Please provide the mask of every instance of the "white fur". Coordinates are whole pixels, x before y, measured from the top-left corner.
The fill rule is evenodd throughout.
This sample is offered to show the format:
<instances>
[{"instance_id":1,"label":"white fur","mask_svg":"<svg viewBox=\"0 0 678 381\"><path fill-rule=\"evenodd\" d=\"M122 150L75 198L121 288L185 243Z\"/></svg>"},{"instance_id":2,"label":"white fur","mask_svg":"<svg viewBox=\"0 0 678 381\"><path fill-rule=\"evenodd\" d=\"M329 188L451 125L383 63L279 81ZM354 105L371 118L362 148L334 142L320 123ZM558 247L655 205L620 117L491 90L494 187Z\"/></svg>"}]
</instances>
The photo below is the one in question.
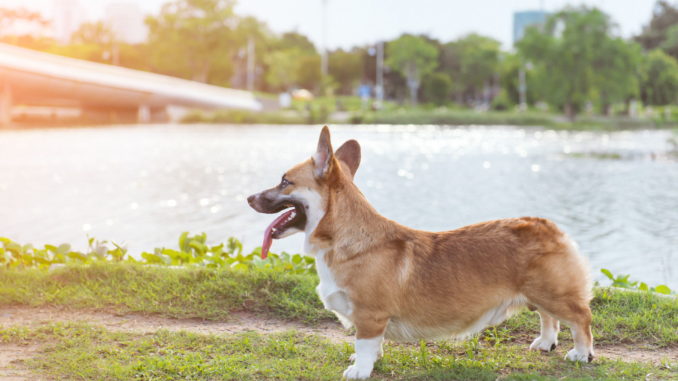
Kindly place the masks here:
<instances>
[{"instance_id":1,"label":"white fur","mask_svg":"<svg viewBox=\"0 0 678 381\"><path fill-rule=\"evenodd\" d=\"M326 252L324 250L320 250L316 255L316 268L320 281L319 285L317 286L316 290L326 309L330 310L345 318L349 318L352 313L353 307L346 292L337 285L333 274L325 262L324 257ZM343 319L341 323L345 323Z\"/></svg>"},{"instance_id":2,"label":"white fur","mask_svg":"<svg viewBox=\"0 0 678 381\"><path fill-rule=\"evenodd\" d=\"M392 318L387 326L385 334L385 338L401 341L416 341L422 339L463 338L478 332L488 326L499 324L511 315L515 310L524 305L526 301L525 296L518 295L513 298L506 300L497 306L487 311L469 326L462 326L457 323L451 323L445 326L430 327L416 326L408 322Z\"/></svg>"},{"instance_id":3,"label":"white fur","mask_svg":"<svg viewBox=\"0 0 678 381\"><path fill-rule=\"evenodd\" d=\"M364 379L369 377L373 369L374 363L382 352L383 336L379 336L369 339L356 339L355 344L355 362L344 371L343 376L347 379Z\"/></svg>"},{"instance_id":4,"label":"white fur","mask_svg":"<svg viewBox=\"0 0 678 381\"><path fill-rule=\"evenodd\" d=\"M545 320L543 316L544 312L540 312L540 317L541 325L540 336L535 339L532 343L529 348L532 350L539 350L547 352L551 351L552 349L558 342L557 338L559 330L559 321L555 319L555 324L548 324L552 321Z\"/></svg>"},{"instance_id":5,"label":"white fur","mask_svg":"<svg viewBox=\"0 0 678 381\"><path fill-rule=\"evenodd\" d=\"M572 326L571 331L574 343L576 347L569 351L568 352L565 358L568 360L578 362L589 362L589 355L593 356L594 354L592 346L588 347L579 339L579 335L583 335L576 326L573 326L570 324Z\"/></svg>"},{"instance_id":6,"label":"white fur","mask_svg":"<svg viewBox=\"0 0 678 381\"><path fill-rule=\"evenodd\" d=\"M304 204L307 222L306 220L305 232L306 234L305 246L304 248L307 254L313 255L316 254L317 248L313 247L310 242L310 238L313 232L316 228L323 217L325 213L322 200L322 196L316 191L309 188L301 188L291 192L290 196L295 199L300 200Z\"/></svg>"},{"instance_id":7,"label":"white fur","mask_svg":"<svg viewBox=\"0 0 678 381\"><path fill-rule=\"evenodd\" d=\"M305 229L306 234L305 245L305 253L315 256L316 262L316 268L320 281L316 290L325 308L335 313L345 327L350 327L350 316L352 313L353 307L346 292L336 284L334 275L325 262L325 257L326 251L317 248L310 242L310 238L325 214L321 195L317 192L309 188L303 188L295 191L290 195L304 202L307 221Z\"/></svg>"}]
</instances>

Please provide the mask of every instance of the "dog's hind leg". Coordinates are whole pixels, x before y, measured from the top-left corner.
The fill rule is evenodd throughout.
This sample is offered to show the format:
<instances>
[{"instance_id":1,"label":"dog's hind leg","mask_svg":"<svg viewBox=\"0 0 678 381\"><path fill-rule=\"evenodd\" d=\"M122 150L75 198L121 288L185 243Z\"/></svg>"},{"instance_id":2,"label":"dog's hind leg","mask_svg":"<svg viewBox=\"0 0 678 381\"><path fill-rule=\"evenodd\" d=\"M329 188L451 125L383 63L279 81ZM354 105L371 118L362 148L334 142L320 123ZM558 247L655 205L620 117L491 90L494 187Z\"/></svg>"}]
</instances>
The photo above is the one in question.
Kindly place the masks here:
<instances>
[{"instance_id":1,"label":"dog's hind leg","mask_svg":"<svg viewBox=\"0 0 678 381\"><path fill-rule=\"evenodd\" d=\"M567 353L566 359L573 361L587 362L591 362L594 357L592 336L591 329L592 315L587 301L575 298L553 298L555 299L530 300L539 306L540 317L542 316L542 328L544 323L543 315L551 315L550 322L559 320L569 325L571 329L574 342L574 348ZM542 314L542 311L547 313Z\"/></svg>"},{"instance_id":2,"label":"dog's hind leg","mask_svg":"<svg viewBox=\"0 0 678 381\"><path fill-rule=\"evenodd\" d=\"M560 327L559 321L539 307L538 312L540 317L541 325L540 336L535 339L530 346L530 350L539 350L547 352L553 351L556 347L558 343L558 339L557 338Z\"/></svg>"}]
</instances>

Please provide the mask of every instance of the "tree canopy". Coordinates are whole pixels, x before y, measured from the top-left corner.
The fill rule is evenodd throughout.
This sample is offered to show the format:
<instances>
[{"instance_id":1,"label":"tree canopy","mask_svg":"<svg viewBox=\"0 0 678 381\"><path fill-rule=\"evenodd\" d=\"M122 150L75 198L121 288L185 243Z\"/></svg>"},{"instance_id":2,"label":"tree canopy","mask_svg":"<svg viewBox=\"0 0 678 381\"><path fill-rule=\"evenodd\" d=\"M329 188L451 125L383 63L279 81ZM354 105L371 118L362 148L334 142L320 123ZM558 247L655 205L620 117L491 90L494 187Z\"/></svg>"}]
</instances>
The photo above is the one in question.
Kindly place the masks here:
<instances>
[{"instance_id":1,"label":"tree canopy","mask_svg":"<svg viewBox=\"0 0 678 381\"><path fill-rule=\"evenodd\" d=\"M405 34L392 42L388 43L386 63L389 67L403 75L407 81L407 85L410 90L411 103L417 104L417 94L420 84L421 78L435 69L437 65L438 51L434 45L420 37L408 34Z\"/></svg>"}]
</instances>

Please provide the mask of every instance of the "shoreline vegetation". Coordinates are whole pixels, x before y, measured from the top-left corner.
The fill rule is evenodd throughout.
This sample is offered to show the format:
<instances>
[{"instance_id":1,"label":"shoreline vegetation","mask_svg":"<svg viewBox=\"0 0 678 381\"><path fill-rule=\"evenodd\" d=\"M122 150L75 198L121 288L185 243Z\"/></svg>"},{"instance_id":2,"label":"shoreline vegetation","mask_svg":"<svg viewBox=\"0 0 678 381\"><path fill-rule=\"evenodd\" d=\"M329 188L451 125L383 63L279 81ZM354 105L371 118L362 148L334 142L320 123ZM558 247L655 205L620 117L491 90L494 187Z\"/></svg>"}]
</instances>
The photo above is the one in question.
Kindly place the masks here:
<instances>
[{"instance_id":1,"label":"shoreline vegetation","mask_svg":"<svg viewBox=\"0 0 678 381\"><path fill-rule=\"evenodd\" d=\"M180 123L187 124L203 123L222 124L277 124L281 125L312 124L378 124L401 125L440 125L457 126L480 125L501 125L542 127L561 130L598 130L607 131L637 129L665 129L678 128L678 117L673 115L678 112L668 107L669 112L661 112L652 116L632 117L620 115L613 116L583 115L572 121L559 114L535 110L525 111L500 111L492 110L480 111L469 109L438 107L419 107L415 108L390 106L381 110L338 110L328 107L326 100L316 103L285 110L254 112L238 110L228 110L208 111L192 110L180 119Z\"/></svg>"},{"instance_id":2,"label":"shoreline vegetation","mask_svg":"<svg viewBox=\"0 0 678 381\"><path fill-rule=\"evenodd\" d=\"M61 379L124 380L129 379L334 379L346 365L353 350L348 331L341 331L334 316L324 309L314 290L318 282L312 258L283 253L261 260L259 250L243 254L241 243L233 238L219 245L208 245L204 234L183 234L176 249L160 248L144 253L136 260L122 246L92 239L86 252L72 251L70 245L46 245L42 248L19 244L5 238L0 239L0 307L7 315L26 310L9 324L0 324L0 358L4 347L25 354L9 368L0 367L0 372L23 371L27 379L38 377ZM573 340L565 326L561 331L559 348L547 355L526 350L531 340L539 334L539 317L525 309L503 323L462 341L442 341L405 344L388 342L385 358L377 362L373 379L396 379L551 380L562 379L607 380L637 379L660 380L675 379L678 373L678 300L671 290L648 286L610 273L611 287L595 287L591 304L594 316L593 333L599 356L590 364L572 364L562 359ZM217 331L199 328L236 320L245 313L275 326L248 332ZM29 320L31 308L45 316L82 314L114 316L125 324L102 324L97 319L59 320ZM164 322L153 329L134 330L135 316L145 316ZM347 339L333 340L316 330L329 325L334 332L345 332ZM171 320L197 325L195 330L170 329ZM303 328L280 330L288 322ZM625 355L639 352L649 355L650 359Z\"/></svg>"}]
</instances>

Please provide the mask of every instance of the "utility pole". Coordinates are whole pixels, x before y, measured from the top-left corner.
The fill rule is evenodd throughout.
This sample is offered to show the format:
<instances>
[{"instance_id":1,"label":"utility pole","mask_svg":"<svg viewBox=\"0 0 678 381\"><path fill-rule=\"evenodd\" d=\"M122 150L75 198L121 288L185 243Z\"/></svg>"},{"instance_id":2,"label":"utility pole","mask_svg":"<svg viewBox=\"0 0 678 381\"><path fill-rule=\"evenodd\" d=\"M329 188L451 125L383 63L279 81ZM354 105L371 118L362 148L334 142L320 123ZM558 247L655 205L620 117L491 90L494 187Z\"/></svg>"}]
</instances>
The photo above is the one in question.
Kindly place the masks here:
<instances>
[{"instance_id":1,"label":"utility pole","mask_svg":"<svg viewBox=\"0 0 678 381\"><path fill-rule=\"evenodd\" d=\"M376 104L377 108L381 108L383 103L384 95L384 42L380 41L377 45L376 58L376 86L375 90Z\"/></svg>"},{"instance_id":2,"label":"utility pole","mask_svg":"<svg viewBox=\"0 0 678 381\"><path fill-rule=\"evenodd\" d=\"M247 60L246 64L247 66L246 87L248 91L254 91L255 67L255 43L253 38L249 36L247 47Z\"/></svg>"},{"instance_id":3,"label":"utility pole","mask_svg":"<svg viewBox=\"0 0 678 381\"><path fill-rule=\"evenodd\" d=\"M527 92L526 75L526 70L525 65L521 65L519 72L519 92L520 106L519 106L521 111L526 111L527 109L526 90Z\"/></svg>"},{"instance_id":4,"label":"utility pole","mask_svg":"<svg viewBox=\"0 0 678 381\"><path fill-rule=\"evenodd\" d=\"M322 0L322 42L321 65L321 69L322 77L325 78L328 74L327 37L327 8L328 0Z\"/></svg>"}]
</instances>

